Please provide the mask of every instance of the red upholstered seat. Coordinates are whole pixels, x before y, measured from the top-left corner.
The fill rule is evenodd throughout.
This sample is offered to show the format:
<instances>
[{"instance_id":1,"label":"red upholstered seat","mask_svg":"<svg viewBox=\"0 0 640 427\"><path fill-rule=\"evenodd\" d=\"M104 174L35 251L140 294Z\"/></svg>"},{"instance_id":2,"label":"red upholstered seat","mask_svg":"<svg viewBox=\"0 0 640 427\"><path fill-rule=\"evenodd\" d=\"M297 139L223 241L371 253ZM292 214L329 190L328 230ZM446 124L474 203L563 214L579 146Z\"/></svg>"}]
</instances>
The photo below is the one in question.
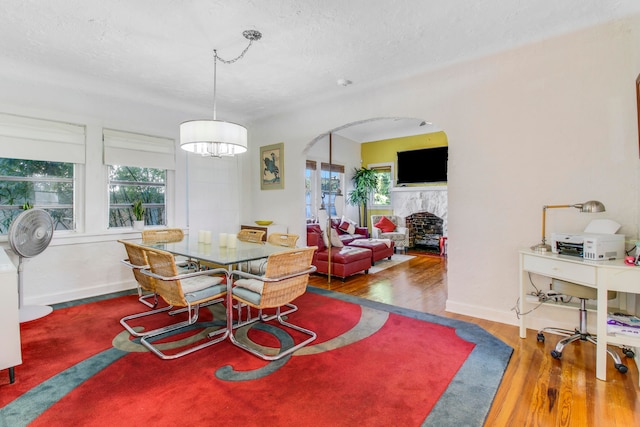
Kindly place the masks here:
<instances>
[{"instance_id":1,"label":"red upholstered seat","mask_svg":"<svg viewBox=\"0 0 640 427\"><path fill-rule=\"evenodd\" d=\"M389 240L389 245L383 241L378 240L366 239L358 239L351 242L348 246L355 247L365 248L371 250L371 261L373 266L376 262L385 258L391 259L394 252L394 242Z\"/></svg>"}]
</instances>

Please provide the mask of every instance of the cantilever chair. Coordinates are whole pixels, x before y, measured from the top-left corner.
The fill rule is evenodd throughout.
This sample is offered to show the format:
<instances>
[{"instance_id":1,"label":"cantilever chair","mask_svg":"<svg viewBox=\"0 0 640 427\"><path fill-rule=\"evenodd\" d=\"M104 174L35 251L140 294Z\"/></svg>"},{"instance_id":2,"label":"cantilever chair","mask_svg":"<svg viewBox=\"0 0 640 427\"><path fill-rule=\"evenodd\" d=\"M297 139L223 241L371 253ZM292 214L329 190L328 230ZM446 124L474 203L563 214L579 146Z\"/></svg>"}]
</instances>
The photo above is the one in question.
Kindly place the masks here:
<instances>
[{"instance_id":1,"label":"cantilever chair","mask_svg":"<svg viewBox=\"0 0 640 427\"><path fill-rule=\"evenodd\" d=\"M137 286L139 301L150 308L155 308L158 303L157 295L155 293L155 282L147 276L143 275L140 270L149 266L143 246L130 242L122 240L118 240L118 242L123 244L127 253L128 258L121 261L124 264L131 268L137 283ZM147 301L152 297L154 298L153 302Z\"/></svg>"},{"instance_id":2,"label":"cantilever chair","mask_svg":"<svg viewBox=\"0 0 640 427\"><path fill-rule=\"evenodd\" d=\"M557 334L567 337L559 341L551 354L555 359L560 359L565 346L578 340L592 342L590 343L597 344L597 337L587 332L587 320L586 301L589 300L597 299L597 289L557 279L552 279L552 289L560 294L578 298L580 301L580 317L579 328L573 331L569 330L551 327L542 328L538 332L537 339L540 343L545 341L544 332L548 332ZM622 373L626 373L628 368L622 362L618 354L607 348L607 352L613 360L615 368ZM615 291L609 291L607 295L608 299L614 299L617 295ZM624 349L625 355L633 354L630 350Z\"/></svg>"},{"instance_id":3,"label":"cantilever chair","mask_svg":"<svg viewBox=\"0 0 640 427\"><path fill-rule=\"evenodd\" d=\"M207 338L214 338L171 355L163 353L153 342L194 324L198 318L201 306L222 302L226 294L226 285L223 281L224 276L216 276L216 274L226 274L226 269L217 269L180 273L172 253L152 248L145 248L149 269L142 269L141 273L155 279L155 292L171 306L185 307L188 314L188 320L164 327L142 337L141 343L160 358L165 359L174 359L217 343L225 339L228 335L226 320L221 321L226 325L210 333Z\"/></svg>"},{"instance_id":4,"label":"cantilever chair","mask_svg":"<svg viewBox=\"0 0 640 427\"><path fill-rule=\"evenodd\" d=\"M244 242L258 243L262 242L266 231L261 230L247 229L241 229L237 235L237 239Z\"/></svg>"},{"instance_id":5,"label":"cantilever chair","mask_svg":"<svg viewBox=\"0 0 640 427\"><path fill-rule=\"evenodd\" d=\"M312 331L290 323L284 320L283 316L290 314L297 310L296 306L290 303L295 299L305 293L308 282L309 274L316 269L311 263L314 252L318 247L313 247L294 249L272 254L268 257L265 276L258 276L235 269L232 274L240 278L234 282L231 297L240 303L235 305L239 316L237 322L232 328L238 328L250 325L258 321L267 322L275 319L283 326L290 328L307 336L305 340L296 344L292 343L289 348L280 348L279 352L269 351L259 346L252 346L237 339L230 330L231 341L236 345L253 354L265 360L278 360L315 340L316 334ZM275 315L265 315L262 310L275 308ZM250 307L258 309L258 315L252 317ZM280 310L283 306L290 307L285 313ZM242 320L242 310L246 310L246 319ZM230 310L232 317L234 310Z\"/></svg>"}]
</instances>

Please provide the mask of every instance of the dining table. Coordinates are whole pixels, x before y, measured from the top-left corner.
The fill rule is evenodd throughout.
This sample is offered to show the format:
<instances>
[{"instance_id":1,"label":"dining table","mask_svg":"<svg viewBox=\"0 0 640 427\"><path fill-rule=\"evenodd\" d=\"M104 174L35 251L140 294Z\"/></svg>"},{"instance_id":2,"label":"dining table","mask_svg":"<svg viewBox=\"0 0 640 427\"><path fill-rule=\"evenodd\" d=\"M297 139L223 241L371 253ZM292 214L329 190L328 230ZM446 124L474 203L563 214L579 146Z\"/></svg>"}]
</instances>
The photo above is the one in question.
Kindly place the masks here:
<instances>
[{"instance_id":1,"label":"dining table","mask_svg":"<svg viewBox=\"0 0 640 427\"><path fill-rule=\"evenodd\" d=\"M198 236L185 235L183 239L178 241L169 241L139 242L143 246L163 250L178 256L182 256L192 260L219 265L227 268L227 307L226 311L227 319L227 329L232 332L232 295L233 277L232 273L234 266L252 261L268 258L271 254L292 249L264 242L248 242L236 240L234 247L222 246L220 240L213 240L210 244L199 241Z\"/></svg>"}]
</instances>

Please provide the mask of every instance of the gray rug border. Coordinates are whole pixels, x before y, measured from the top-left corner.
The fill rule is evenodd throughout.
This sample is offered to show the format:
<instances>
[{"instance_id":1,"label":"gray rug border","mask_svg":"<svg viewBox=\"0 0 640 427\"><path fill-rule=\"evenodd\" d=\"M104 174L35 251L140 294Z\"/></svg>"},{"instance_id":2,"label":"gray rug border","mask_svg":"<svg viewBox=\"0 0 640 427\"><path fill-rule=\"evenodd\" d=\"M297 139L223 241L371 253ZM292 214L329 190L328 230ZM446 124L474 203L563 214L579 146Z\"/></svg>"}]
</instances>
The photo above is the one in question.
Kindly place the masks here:
<instances>
[{"instance_id":1,"label":"gray rug border","mask_svg":"<svg viewBox=\"0 0 640 427\"><path fill-rule=\"evenodd\" d=\"M309 286L307 290L313 293L357 304L378 310L454 328L460 337L477 345L453 379L425 421L422 426L456 427L461 426L483 426L503 377L505 371L514 349L476 324L391 305L320 288Z\"/></svg>"}]
</instances>

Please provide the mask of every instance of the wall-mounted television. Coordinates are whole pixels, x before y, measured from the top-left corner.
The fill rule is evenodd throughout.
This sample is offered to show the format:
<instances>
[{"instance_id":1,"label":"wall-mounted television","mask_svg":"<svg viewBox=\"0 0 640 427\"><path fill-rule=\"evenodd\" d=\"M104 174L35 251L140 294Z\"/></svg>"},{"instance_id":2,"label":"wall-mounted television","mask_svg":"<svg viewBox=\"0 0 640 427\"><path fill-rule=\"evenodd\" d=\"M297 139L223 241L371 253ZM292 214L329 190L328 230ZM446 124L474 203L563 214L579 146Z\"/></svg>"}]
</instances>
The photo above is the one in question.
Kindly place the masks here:
<instances>
[{"instance_id":1,"label":"wall-mounted television","mask_svg":"<svg viewBox=\"0 0 640 427\"><path fill-rule=\"evenodd\" d=\"M437 147L406 151L397 152L397 185L424 183L447 182L448 146Z\"/></svg>"}]
</instances>

